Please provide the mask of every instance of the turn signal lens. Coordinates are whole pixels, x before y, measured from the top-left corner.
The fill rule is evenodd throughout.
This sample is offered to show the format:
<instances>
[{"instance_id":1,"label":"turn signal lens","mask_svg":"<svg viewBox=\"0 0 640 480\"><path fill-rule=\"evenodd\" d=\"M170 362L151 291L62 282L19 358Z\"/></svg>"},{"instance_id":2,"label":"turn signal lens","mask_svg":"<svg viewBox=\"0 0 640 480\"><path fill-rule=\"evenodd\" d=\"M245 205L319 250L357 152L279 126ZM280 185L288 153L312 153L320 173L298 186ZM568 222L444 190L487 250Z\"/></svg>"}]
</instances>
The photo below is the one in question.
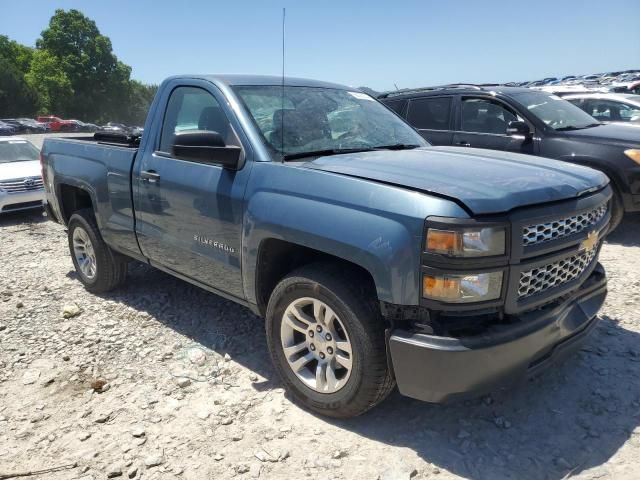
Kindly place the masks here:
<instances>
[{"instance_id":1,"label":"turn signal lens","mask_svg":"<svg viewBox=\"0 0 640 480\"><path fill-rule=\"evenodd\" d=\"M423 284L424 296L433 298L446 299L457 299L459 295L460 284L458 279L443 277L438 277L425 275L423 279Z\"/></svg>"},{"instance_id":2,"label":"turn signal lens","mask_svg":"<svg viewBox=\"0 0 640 480\"><path fill-rule=\"evenodd\" d=\"M496 299L500 297L502 286L503 272L489 272L491 273L468 274L423 275L423 296L430 299L453 303L462 303L486 301Z\"/></svg>"},{"instance_id":3,"label":"turn signal lens","mask_svg":"<svg viewBox=\"0 0 640 480\"><path fill-rule=\"evenodd\" d=\"M434 229L429 229L427 236L426 247L428 251L442 253L457 252L461 250L461 237L459 232Z\"/></svg>"},{"instance_id":4,"label":"turn signal lens","mask_svg":"<svg viewBox=\"0 0 640 480\"><path fill-rule=\"evenodd\" d=\"M625 155L637 163L640 164L640 149L629 149L624 151Z\"/></svg>"},{"instance_id":5,"label":"turn signal lens","mask_svg":"<svg viewBox=\"0 0 640 480\"><path fill-rule=\"evenodd\" d=\"M505 252L505 241L506 236L505 229L500 227L487 227L483 228L469 228L457 230L445 230L428 228L425 245L426 251L433 253L442 254L454 257L474 257L503 255Z\"/></svg>"}]
</instances>

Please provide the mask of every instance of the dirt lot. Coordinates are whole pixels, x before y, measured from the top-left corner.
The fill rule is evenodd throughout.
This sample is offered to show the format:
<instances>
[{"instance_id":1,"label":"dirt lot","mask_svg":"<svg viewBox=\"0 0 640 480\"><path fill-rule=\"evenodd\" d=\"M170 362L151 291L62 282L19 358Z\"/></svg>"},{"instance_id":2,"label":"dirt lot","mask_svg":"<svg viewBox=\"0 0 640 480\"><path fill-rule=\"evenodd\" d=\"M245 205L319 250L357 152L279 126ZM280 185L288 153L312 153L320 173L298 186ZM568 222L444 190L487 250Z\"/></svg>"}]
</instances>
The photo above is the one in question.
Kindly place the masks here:
<instances>
[{"instance_id":1,"label":"dirt lot","mask_svg":"<svg viewBox=\"0 0 640 480\"><path fill-rule=\"evenodd\" d=\"M629 217L605 246L601 257L610 277L610 293L599 326L586 347L566 364L513 390L453 406L434 406L404 398L396 393L372 412L351 421L332 421L309 414L290 402L276 379L268 359L262 321L243 308L141 264L132 264L126 288L100 297L85 292L74 273L63 228L36 214L16 214L0 218L0 475L70 465L69 469L30 478L65 479L139 478L150 479L304 478L339 479L399 479L454 478L491 479L638 478L640 451L640 216Z\"/></svg>"}]
</instances>

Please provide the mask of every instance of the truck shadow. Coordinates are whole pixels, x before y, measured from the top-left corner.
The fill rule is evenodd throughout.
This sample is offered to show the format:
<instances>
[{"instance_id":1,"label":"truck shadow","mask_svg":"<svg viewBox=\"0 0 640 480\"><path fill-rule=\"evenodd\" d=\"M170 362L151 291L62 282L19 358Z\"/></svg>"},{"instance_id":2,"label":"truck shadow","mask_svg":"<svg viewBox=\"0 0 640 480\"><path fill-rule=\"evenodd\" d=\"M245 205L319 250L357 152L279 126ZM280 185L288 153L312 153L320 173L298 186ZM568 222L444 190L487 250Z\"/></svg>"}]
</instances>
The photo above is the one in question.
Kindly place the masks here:
<instances>
[{"instance_id":1,"label":"truck shadow","mask_svg":"<svg viewBox=\"0 0 640 480\"><path fill-rule=\"evenodd\" d=\"M626 214L618 228L607 237L607 242L613 244L617 244L625 246L640 246L640 213L636 213L632 214Z\"/></svg>"},{"instance_id":2,"label":"truck shadow","mask_svg":"<svg viewBox=\"0 0 640 480\"><path fill-rule=\"evenodd\" d=\"M403 397L396 391L378 407L356 419L340 421L317 417L323 421L393 447L409 448L432 466L416 465L420 468L437 468L471 479L544 479L559 480L589 469L602 470L604 476L609 476L606 463L627 441L640 442L640 435L634 433L640 422L640 334L624 329L619 320L605 316L583 349L564 364L511 390L461 404L445 406L428 404ZM233 360L268 380L253 385L258 390L264 391L281 386L269 360L262 321L245 308L144 265L131 265L127 287L104 296L151 315L158 321L196 343L221 354L229 353Z\"/></svg>"},{"instance_id":3,"label":"truck shadow","mask_svg":"<svg viewBox=\"0 0 640 480\"><path fill-rule=\"evenodd\" d=\"M616 319L604 317L584 348L567 362L540 376L510 390L469 402L449 406L431 405L405 398L395 391L386 402L362 417L335 423L361 435L387 444L412 449L423 459L438 468L472 479L563 479L589 469L601 470L606 477L610 476L604 464L630 439L640 441L640 436L632 437L640 421L640 335L621 327Z\"/></svg>"}]
</instances>

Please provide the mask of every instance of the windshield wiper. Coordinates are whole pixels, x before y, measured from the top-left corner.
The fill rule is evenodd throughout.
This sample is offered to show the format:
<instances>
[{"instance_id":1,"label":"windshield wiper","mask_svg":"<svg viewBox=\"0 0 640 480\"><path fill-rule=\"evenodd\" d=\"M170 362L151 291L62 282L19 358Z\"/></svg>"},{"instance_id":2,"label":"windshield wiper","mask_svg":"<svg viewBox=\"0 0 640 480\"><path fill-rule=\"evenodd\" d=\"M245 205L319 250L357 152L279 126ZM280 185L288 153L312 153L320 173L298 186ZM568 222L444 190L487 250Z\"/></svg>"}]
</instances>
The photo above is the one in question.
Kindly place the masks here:
<instances>
[{"instance_id":1,"label":"windshield wiper","mask_svg":"<svg viewBox=\"0 0 640 480\"><path fill-rule=\"evenodd\" d=\"M324 156L363 152L376 150L367 146L366 148L362 148L328 149L312 151L292 153L293 154L286 154L282 157L285 161L303 158L308 157L317 157Z\"/></svg>"},{"instance_id":2,"label":"windshield wiper","mask_svg":"<svg viewBox=\"0 0 640 480\"><path fill-rule=\"evenodd\" d=\"M389 145L377 146L372 149L376 150L405 150L418 148L421 146L417 144L402 144L398 143L400 144L393 144Z\"/></svg>"},{"instance_id":3,"label":"windshield wiper","mask_svg":"<svg viewBox=\"0 0 640 480\"><path fill-rule=\"evenodd\" d=\"M558 131L570 131L584 129L590 128L601 125L601 123L597 122L599 123L594 123L582 126L569 126L561 127L554 130Z\"/></svg>"},{"instance_id":4,"label":"windshield wiper","mask_svg":"<svg viewBox=\"0 0 640 480\"><path fill-rule=\"evenodd\" d=\"M290 154L286 154L282 157L284 161L310 157L314 157L352 153L366 152L370 151L387 150L402 150L418 148L421 145L413 144L392 144L388 145L384 145L372 147L353 148L333 149L328 149L304 152L299 152Z\"/></svg>"}]
</instances>

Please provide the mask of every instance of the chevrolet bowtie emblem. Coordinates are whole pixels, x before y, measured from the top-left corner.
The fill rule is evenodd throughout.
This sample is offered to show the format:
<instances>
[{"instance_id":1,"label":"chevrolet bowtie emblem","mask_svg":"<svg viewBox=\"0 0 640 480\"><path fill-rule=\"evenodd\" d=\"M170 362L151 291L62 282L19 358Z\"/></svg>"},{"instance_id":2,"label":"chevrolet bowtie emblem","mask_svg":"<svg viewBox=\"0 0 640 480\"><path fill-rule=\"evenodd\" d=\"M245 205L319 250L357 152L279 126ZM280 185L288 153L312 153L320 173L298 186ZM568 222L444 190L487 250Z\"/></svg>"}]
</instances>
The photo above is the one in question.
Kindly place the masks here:
<instances>
[{"instance_id":1,"label":"chevrolet bowtie emblem","mask_svg":"<svg viewBox=\"0 0 640 480\"><path fill-rule=\"evenodd\" d=\"M581 242L580 246L580 250L590 252L595 248L598 243L599 238L599 234L597 231L593 231L588 234L586 239Z\"/></svg>"}]
</instances>

